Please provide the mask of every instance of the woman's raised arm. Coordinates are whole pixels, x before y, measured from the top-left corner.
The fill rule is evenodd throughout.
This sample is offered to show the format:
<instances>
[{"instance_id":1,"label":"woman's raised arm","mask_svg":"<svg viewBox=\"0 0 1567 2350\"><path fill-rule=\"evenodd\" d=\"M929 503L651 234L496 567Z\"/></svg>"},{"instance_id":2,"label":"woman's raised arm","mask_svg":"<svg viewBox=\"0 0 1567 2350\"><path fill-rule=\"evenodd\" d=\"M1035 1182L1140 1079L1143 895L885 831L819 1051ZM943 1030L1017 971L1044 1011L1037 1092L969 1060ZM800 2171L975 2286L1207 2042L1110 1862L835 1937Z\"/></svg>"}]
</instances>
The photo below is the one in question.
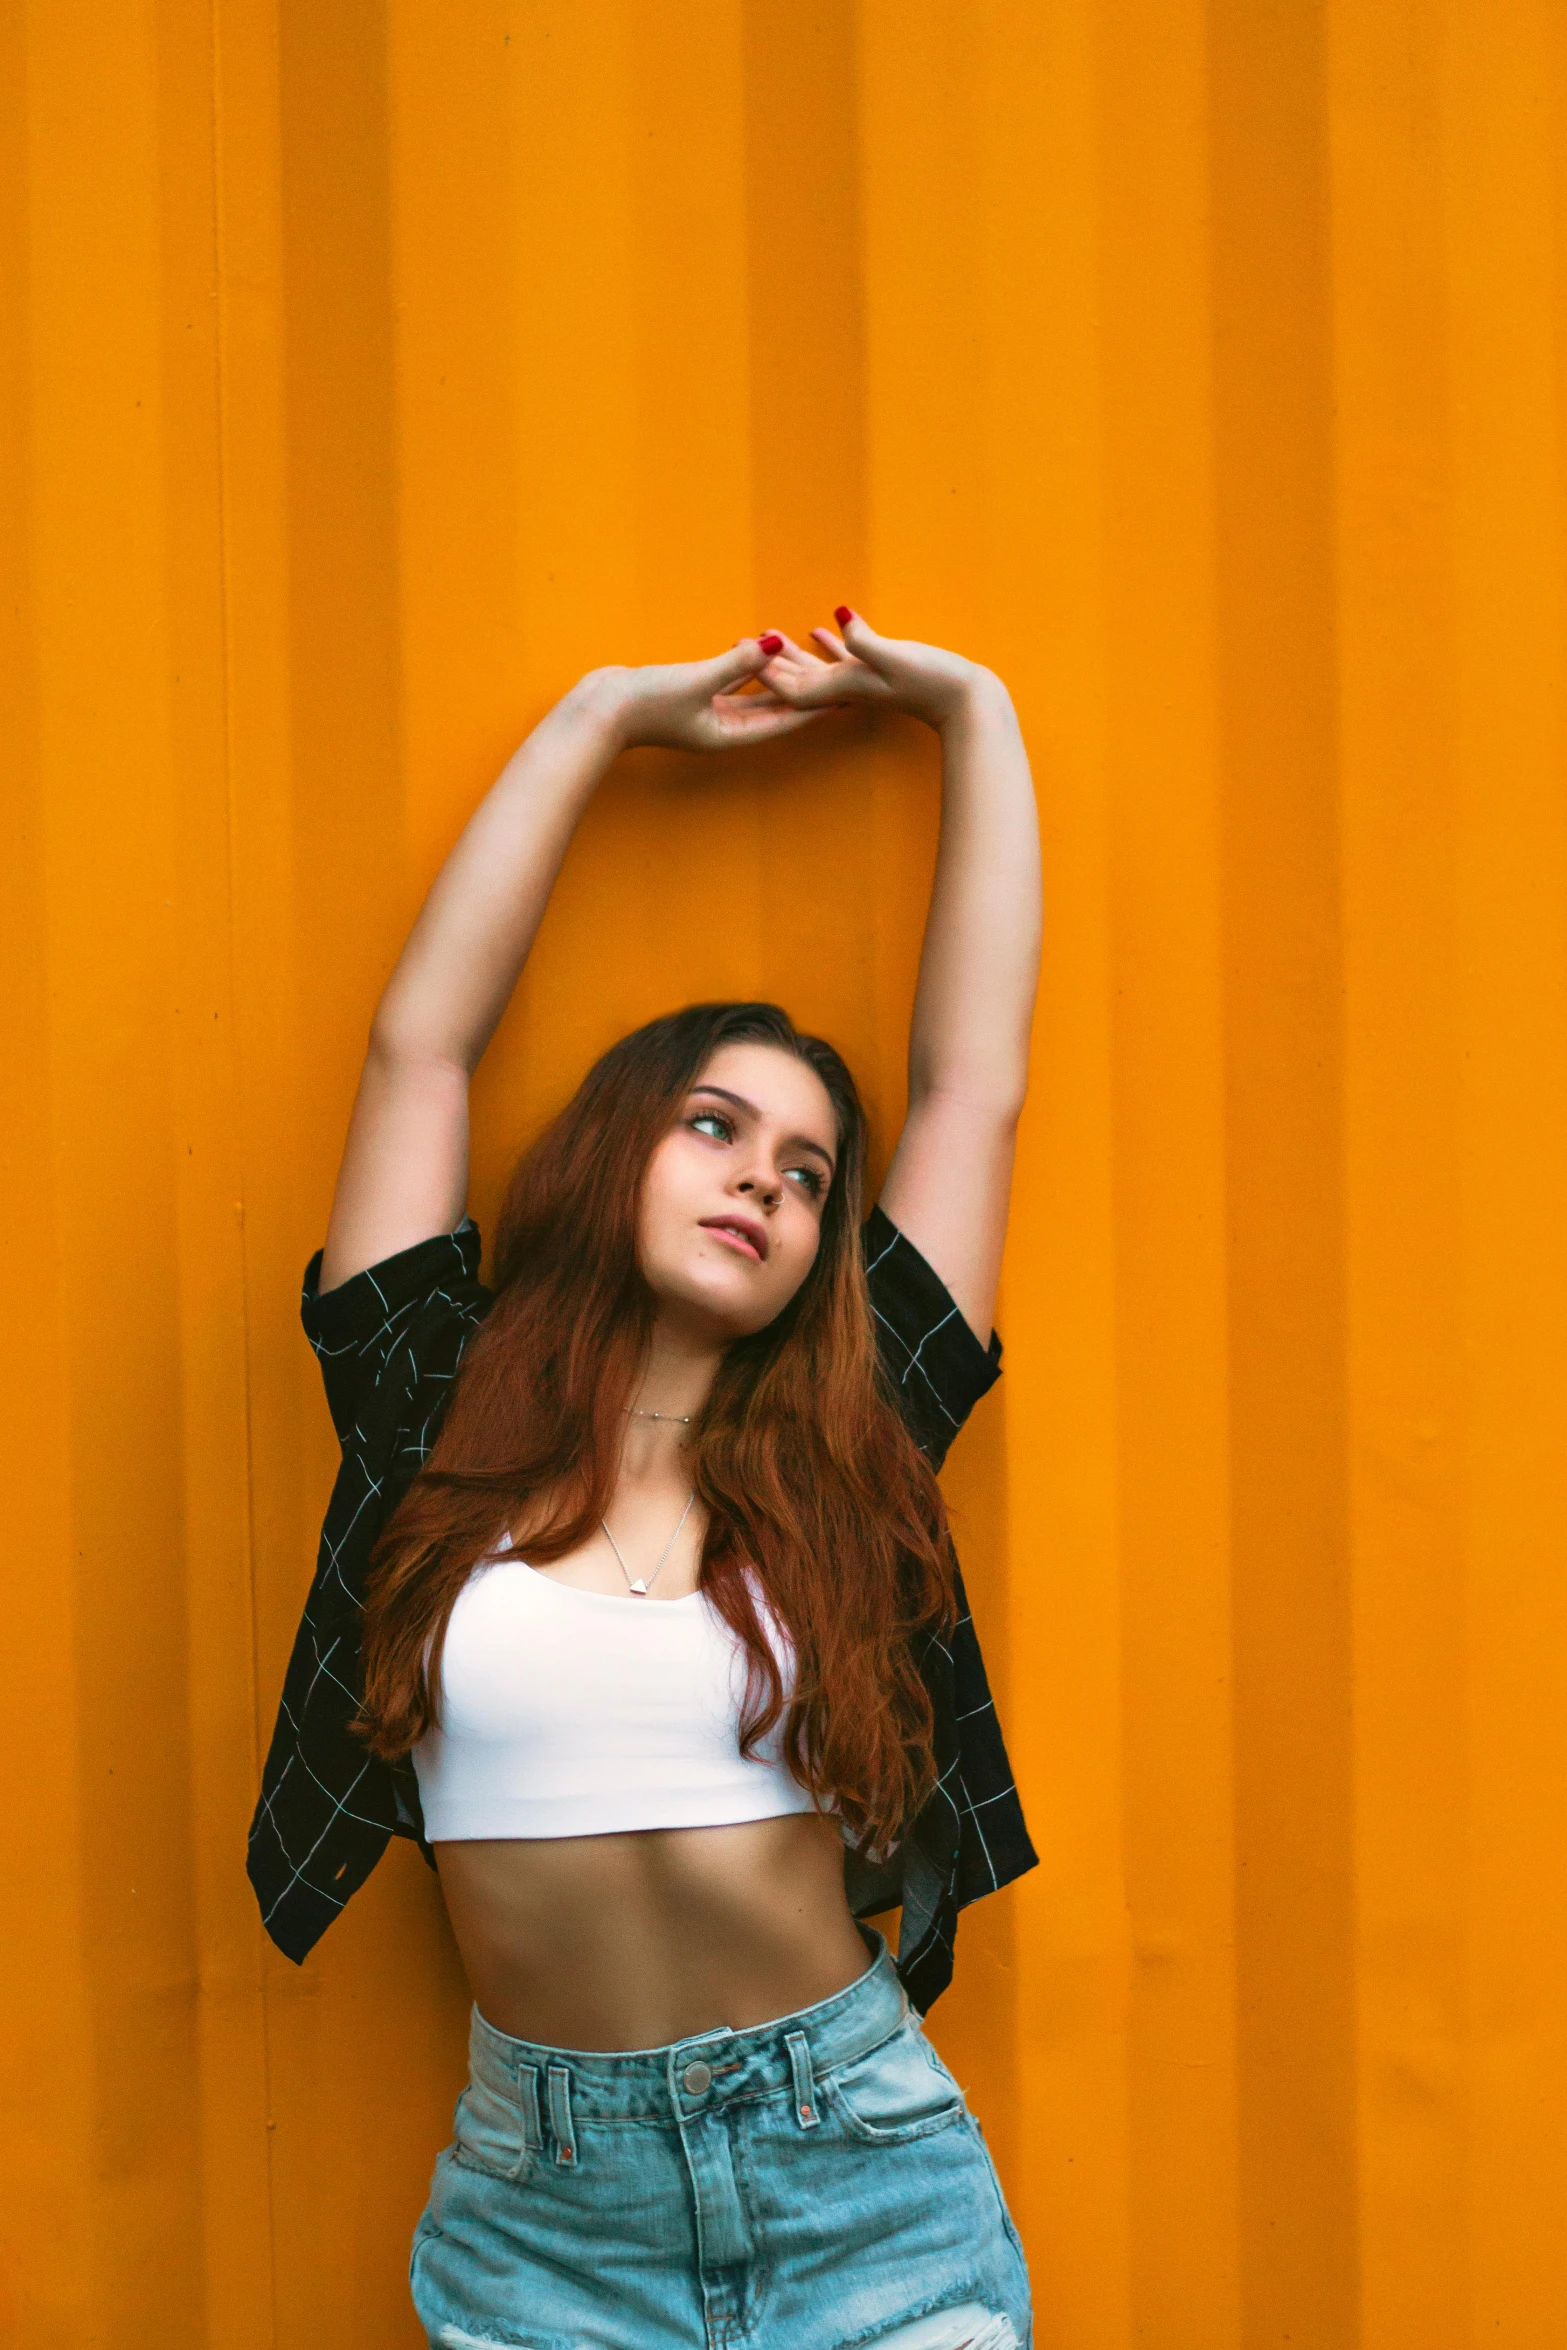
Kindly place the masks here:
<instances>
[{"instance_id":1,"label":"woman's raised arm","mask_svg":"<svg viewBox=\"0 0 1567 2350\"><path fill-rule=\"evenodd\" d=\"M880 1196L884 1210L940 1274L970 1325L983 1340L990 1332L1007 1215L1016 1127L1026 1091L1030 1032L1041 950L1041 875L1036 809L1028 760L1010 696L996 675L942 649L882 637L844 610L842 640L823 628L813 632L819 659L788 643L766 670L773 692L801 710L850 701L903 710L926 720L939 733L943 752L942 825L910 1031L908 1114Z\"/></svg>"},{"instance_id":2,"label":"woman's raised arm","mask_svg":"<svg viewBox=\"0 0 1567 2350\"><path fill-rule=\"evenodd\" d=\"M773 698L732 693L762 670L768 657L758 640L748 638L715 661L590 672L533 730L473 815L431 889L375 1013L330 1217L321 1271L322 1291L420 1240L455 1228L465 1211L468 1179L468 1086L474 1069L514 990L578 819L617 753L640 744L703 750L771 738L807 723L810 714L783 709Z\"/></svg>"}]
</instances>

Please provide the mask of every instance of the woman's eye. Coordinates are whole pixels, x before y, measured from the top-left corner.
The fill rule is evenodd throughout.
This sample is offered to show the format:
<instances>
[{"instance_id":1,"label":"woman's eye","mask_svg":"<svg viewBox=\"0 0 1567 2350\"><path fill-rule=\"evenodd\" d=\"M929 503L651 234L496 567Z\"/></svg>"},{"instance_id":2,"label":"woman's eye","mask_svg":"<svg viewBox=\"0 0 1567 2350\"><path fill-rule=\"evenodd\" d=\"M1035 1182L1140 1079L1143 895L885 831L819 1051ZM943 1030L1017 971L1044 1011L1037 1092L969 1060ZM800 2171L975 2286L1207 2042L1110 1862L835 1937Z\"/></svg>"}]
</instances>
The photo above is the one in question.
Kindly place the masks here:
<instances>
[{"instance_id":1,"label":"woman's eye","mask_svg":"<svg viewBox=\"0 0 1567 2350\"><path fill-rule=\"evenodd\" d=\"M817 1169L810 1167L791 1168L787 1172L798 1181L801 1188L813 1199L819 1198L825 1187L824 1179Z\"/></svg>"},{"instance_id":2,"label":"woman's eye","mask_svg":"<svg viewBox=\"0 0 1567 2350\"><path fill-rule=\"evenodd\" d=\"M713 1132L718 1139L728 1140L733 1136L731 1122L719 1113L708 1111L695 1114L689 1122L693 1130Z\"/></svg>"}]
</instances>

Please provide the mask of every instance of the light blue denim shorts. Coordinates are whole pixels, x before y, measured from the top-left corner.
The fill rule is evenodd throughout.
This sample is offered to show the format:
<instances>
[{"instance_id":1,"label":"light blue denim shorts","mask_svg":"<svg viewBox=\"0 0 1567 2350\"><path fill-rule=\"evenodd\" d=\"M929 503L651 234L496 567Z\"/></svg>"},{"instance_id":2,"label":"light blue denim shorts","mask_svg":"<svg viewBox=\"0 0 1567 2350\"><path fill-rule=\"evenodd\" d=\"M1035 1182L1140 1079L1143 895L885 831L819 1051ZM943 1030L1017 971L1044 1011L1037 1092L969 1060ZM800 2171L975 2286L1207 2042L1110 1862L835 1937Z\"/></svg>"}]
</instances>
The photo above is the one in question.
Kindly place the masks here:
<instances>
[{"instance_id":1,"label":"light blue denim shorts","mask_svg":"<svg viewBox=\"0 0 1567 2350\"><path fill-rule=\"evenodd\" d=\"M846 1990L797 2014L746 2031L715 2030L654 2050L606 2054L551 2048L507 2037L473 2013L470 2081L457 2106L455 2142L438 2157L430 2202L416 2232L409 2274L419 2319L438 2350L761 2350L1025 2350L1031 2339L1026 2263L979 2128L908 2004L883 1943L869 1970Z\"/></svg>"}]
</instances>

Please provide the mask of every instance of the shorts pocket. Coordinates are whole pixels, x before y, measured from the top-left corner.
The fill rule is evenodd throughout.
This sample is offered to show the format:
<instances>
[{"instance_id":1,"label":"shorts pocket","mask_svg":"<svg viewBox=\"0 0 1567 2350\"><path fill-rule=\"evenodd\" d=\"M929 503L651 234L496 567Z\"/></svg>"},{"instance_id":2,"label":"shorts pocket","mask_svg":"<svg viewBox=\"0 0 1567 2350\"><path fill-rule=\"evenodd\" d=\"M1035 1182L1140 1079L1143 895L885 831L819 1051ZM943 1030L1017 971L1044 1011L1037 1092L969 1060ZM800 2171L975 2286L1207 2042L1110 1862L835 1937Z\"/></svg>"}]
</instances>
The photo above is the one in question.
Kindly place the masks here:
<instances>
[{"instance_id":1,"label":"shorts pocket","mask_svg":"<svg viewBox=\"0 0 1567 2350\"><path fill-rule=\"evenodd\" d=\"M868 2056L828 2076L825 2086L847 2126L858 2137L879 2145L923 2138L957 2122L968 2113L961 2091L918 2026L909 2022Z\"/></svg>"},{"instance_id":2,"label":"shorts pocket","mask_svg":"<svg viewBox=\"0 0 1567 2350\"><path fill-rule=\"evenodd\" d=\"M523 2102L507 2097L483 2082L471 2079L457 2102L452 2155L461 2166L510 2182L524 2178L531 2167L535 2152L526 2123Z\"/></svg>"}]
</instances>

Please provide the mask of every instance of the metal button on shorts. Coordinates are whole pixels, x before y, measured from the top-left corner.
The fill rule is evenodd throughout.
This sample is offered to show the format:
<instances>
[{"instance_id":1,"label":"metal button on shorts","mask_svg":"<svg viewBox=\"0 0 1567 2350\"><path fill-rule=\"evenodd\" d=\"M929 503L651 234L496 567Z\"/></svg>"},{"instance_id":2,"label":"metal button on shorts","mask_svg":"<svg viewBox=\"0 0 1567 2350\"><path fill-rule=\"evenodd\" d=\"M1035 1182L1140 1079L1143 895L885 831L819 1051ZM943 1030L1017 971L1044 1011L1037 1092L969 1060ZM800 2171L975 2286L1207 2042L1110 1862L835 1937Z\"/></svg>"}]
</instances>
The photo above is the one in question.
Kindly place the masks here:
<instances>
[{"instance_id":1,"label":"metal button on shorts","mask_svg":"<svg viewBox=\"0 0 1567 2350\"><path fill-rule=\"evenodd\" d=\"M712 2079L711 2069L703 2062L695 2060L685 2068L681 2076L683 2088L693 2096L702 2095L710 2087Z\"/></svg>"}]
</instances>

